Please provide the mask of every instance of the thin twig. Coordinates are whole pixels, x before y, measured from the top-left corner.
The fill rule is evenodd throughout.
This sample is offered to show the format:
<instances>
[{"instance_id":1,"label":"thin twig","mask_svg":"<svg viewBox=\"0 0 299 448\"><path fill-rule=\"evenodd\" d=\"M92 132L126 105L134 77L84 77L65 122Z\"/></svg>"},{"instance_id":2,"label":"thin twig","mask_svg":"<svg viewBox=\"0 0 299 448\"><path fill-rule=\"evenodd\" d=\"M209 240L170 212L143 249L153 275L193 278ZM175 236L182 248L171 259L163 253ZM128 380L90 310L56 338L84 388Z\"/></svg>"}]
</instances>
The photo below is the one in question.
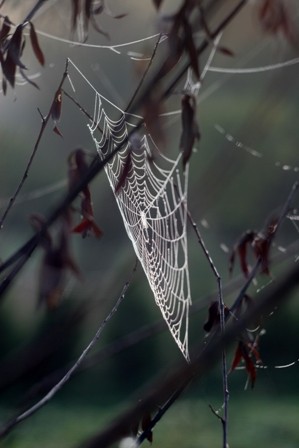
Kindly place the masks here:
<instances>
[{"instance_id":1,"label":"thin twig","mask_svg":"<svg viewBox=\"0 0 299 448\"><path fill-rule=\"evenodd\" d=\"M159 45L161 40L162 34L160 33L157 41L153 50L151 57L143 74L126 108L126 112L129 112L132 105L144 82L147 75L153 62L154 58L155 58L158 46Z\"/></svg>"},{"instance_id":2,"label":"thin twig","mask_svg":"<svg viewBox=\"0 0 299 448\"><path fill-rule=\"evenodd\" d=\"M52 101L49 111L46 117L42 117L42 121L40 130L33 149L25 170L20 182L14 194L10 199L8 204L0 220L0 229L2 229L5 220L7 216L15 202L28 176L28 174L39 146L41 140L43 135L51 116L51 112L55 98ZM68 75L68 65L69 61L67 60L64 72L57 90L61 89L61 88L65 81Z\"/></svg>"},{"instance_id":3,"label":"thin twig","mask_svg":"<svg viewBox=\"0 0 299 448\"><path fill-rule=\"evenodd\" d=\"M136 442L137 446L140 446L148 437L152 430L156 425L162 418L164 415L179 397L186 388L191 382L193 378L189 379L189 377L187 381L186 379L186 383L176 390L163 406L161 406L155 415L151 420L149 425L148 426L137 438Z\"/></svg>"},{"instance_id":4,"label":"thin twig","mask_svg":"<svg viewBox=\"0 0 299 448\"><path fill-rule=\"evenodd\" d=\"M38 0L27 15L23 22L23 26L26 26L27 23L32 20L32 19L37 12L43 5L43 4L47 2L49 0Z\"/></svg>"},{"instance_id":5,"label":"thin twig","mask_svg":"<svg viewBox=\"0 0 299 448\"><path fill-rule=\"evenodd\" d=\"M61 90L66 97L71 100L86 117L92 122L93 122L93 118L92 117L86 109L71 95L66 91L63 89L61 89ZM99 130L102 132L102 131L100 128Z\"/></svg>"},{"instance_id":6,"label":"thin twig","mask_svg":"<svg viewBox=\"0 0 299 448\"><path fill-rule=\"evenodd\" d=\"M66 384L81 365L90 351L95 346L108 322L109 322L118 309L120 304L123 300L131 282L133 276L137 268L137 259L129 279L123 287L121 293L112 309L107 316L101 323L94 336L73 365L55 386L53 386L47 394L35 404L19 415L11 419L5 424L3 426L0 431L0 438L4 437L12 431L12 429L20 423L34 414L49 402L57 393Z\"/></svg>"},{"instance_id":7,"label":"thin twig","mask_svg":"<svg viewBox=\"0 0 299 448\"><path fill-rule=\"evenodd\" d=\"M187 216L197 237L199 243L215 277L217 282L218 296L219 311L220 319L220 329L223 334L225 330L225 305L223 297L222 282L221 277L217 269L201 236L200 232L196 223L193 219L191 214L188 208L186 207ZM229 398L228 375L227 362L226 357L226 353L224 349L222 352L222 372L223 394L224 403L223 404L224 412L224 416L221 421L222 421L223 435L223 448L227 448L228 444L228 410Z\"/></svg>"}]
</instances>

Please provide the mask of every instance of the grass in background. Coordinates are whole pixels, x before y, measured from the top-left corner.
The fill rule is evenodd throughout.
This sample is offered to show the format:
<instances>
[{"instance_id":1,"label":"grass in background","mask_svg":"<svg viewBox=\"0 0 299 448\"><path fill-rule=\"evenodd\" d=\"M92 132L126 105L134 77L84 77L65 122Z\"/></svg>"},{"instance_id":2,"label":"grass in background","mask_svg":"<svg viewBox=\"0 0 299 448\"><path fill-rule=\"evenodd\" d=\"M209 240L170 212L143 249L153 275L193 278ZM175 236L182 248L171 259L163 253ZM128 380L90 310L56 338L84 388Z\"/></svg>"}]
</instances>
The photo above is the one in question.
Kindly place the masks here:
<instances>
[{"instance_id":1,"label":"grass in background","mask_svg":"<svg viewBox=\"0 0 299 448\"><path fill-rule=\"evenodd\" d=\"M240 399L233 397L230 404L230 411L229 434L230 447L239 448L266 447L277 448L297 448L299 444L299 427L298 423L299 411L298 396L280 396L275 399L269 396L257 396L249 391ZM66 448L75 446L87 437L99 430L118 414L118 410L75 405L71 406L65 406L61 403L52 403L29 420L20 425L1 445L6 448ZM153 447L162 448L217 448L222 446L221 423L209 409L209 403L199 400L185 400L177 403L157 426L154 432ZM144 447L149 446L149 442L145 442Z\"/></svg>"}]
</instances>

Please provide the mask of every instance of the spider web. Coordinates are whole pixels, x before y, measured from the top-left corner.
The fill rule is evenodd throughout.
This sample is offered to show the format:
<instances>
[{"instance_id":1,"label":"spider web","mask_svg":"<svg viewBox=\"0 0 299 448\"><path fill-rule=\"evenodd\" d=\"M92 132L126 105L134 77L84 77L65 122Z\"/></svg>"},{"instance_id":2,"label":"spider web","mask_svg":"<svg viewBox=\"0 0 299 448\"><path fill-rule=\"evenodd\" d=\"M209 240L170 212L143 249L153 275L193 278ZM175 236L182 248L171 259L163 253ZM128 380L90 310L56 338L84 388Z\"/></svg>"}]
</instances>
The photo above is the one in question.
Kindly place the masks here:
<instances>
[{"instance_id":1,"label":"spider web","mask_svg":"<svg viewBox=\"0 0 299 448\"><path fill-rule=\"evenodd\" d=\"M88 126L100 157L104 159L117 147L122 147L105 167L106 174L114 194L128 235L145 273L156 302L159 307L171 333L185 358L189 361L188 340L188 319L191 300L188 264L187 233L187 206L188 165L183 171L180 163L181 153L174 159L166 157L158 148L145 127L134 132L136 117L126 113L94 89L95 95L93 122ZM131 161L129 170L121 188L117 188L126 166L129 153ZM115 114L118 119L112 119Z\"/></svg>"}]
</instances>

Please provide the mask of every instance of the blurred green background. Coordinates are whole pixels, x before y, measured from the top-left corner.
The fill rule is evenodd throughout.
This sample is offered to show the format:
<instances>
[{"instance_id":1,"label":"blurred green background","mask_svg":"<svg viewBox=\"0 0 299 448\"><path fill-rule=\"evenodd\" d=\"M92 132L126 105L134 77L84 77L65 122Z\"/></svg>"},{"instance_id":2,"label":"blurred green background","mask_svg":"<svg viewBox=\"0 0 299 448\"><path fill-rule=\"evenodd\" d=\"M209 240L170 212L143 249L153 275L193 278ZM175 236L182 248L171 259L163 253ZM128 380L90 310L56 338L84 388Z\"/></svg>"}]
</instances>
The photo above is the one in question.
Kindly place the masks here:
<instances>
[{"instance_id":1,"label":"blurred green background","mask_svg":"<svg viewBox=\"0 0 299 448\"><path fill-rule=\"evenodd\" d=\"M278 212L298 175L298 63L287 67L255 73L224 73L208 71L198 95L198 120L202 136L192 157L189 181L189 208L223 281L226 304L232 303L242 282L241 271L236 264L233 280L228 275L228 253L242 233L249 229L262 230L268 217ZM96 220L105 233L101 239L73 237L73 252L83 274L83 282L69 277L60 308L51 313L36 307L38 275L42 251L38 248L0 305L0 414L2 422L42 396L61 376L82 351L116 301L134 266L135 257L104 172L91 185ZM27 43L24 59L39 86L38 90L29 85L19 85L5 97L1 97L0 118L1 152L1 206L3 210L22 176L39 131L41 121L37 108L46 115L64 70L66 56L70 57L96 89L121 108L125 108L139 81L138 63L130 58L130 51L151 56L157 38L118 48L120 54L98 45L115 45L142 39L158 32L161 16L173 9L176 2L167 1L158 19L151 1L109 1L111 11L128 14L120 20L105 17L100 23L110 36L110 41L91 30L87 43L96 46L72 45L59 39L78 39L71 35L69 2L49 1L33 21L37 29L52 36L40 35L39 40L46 57L45 69L38 66ZM126 296L83 368L44 409L14 430L2 443L5 447L70 447L102 428L131 402L140 398L139 388L146 385L180 360L181 355L161 318L141 267L139 265ZM247 375L242 369L229 375L231 393L229 433L230 446L239 447L263 446L295 448L299 443L298 417L299 409L298 363L284 370L274 367L294 362L299 358L298 328L299 298L295 293L292 300L264 318L265 335L261 339L260 352L265 368L259 369L255 389L244 390ZM1 257L3 261L33 234L28 217L35 212L47 215L66 191L67 157L74 148L81 147L96 152L83 115L73 103L64 98L62 116L58 125L64 139L52 132L51 123L45 133L18 202L11 211L0 234ZM154 446L166 447L181 446L185 448L221 446L221 425L208 406L220 409L222 404L222 385L220 365L208 375L196 381L158 425L154 433ZM263 35L257 25L254 7L249 5L223 34L221 43L233 51L233 58L216 52L211 66L224 68L264 67L298 57L298 51L290 48L282 37L272 38ZM192 231L189 227L189 265L193 304L190 319L190 346L194 345L204 337L203 325L209 304L216 296L216 281ZM278 235L272 253L275 261L271 267L273 279L296 261L298 233L293 221L286 219ZM180 135L180 114L163 119L167 140L166 154L177 154ZM94 97L86 81L70 68L69 76L76 88L75 95L92 114ZM17 24L35 2L27 0L22 3L8 0L2 10ZM185 78L165 106L167 111L178 110ZM261 275L249 291L253 296L270 281ZM208 51L200 62L203 68L209 55ZM56 191L46 195L42 192L49 187ZM227 0L225 9L236 3ZM299 207L296 195L293 208ZM160 46L162 54L166 44Z\"/></svg>"}]
</instances>

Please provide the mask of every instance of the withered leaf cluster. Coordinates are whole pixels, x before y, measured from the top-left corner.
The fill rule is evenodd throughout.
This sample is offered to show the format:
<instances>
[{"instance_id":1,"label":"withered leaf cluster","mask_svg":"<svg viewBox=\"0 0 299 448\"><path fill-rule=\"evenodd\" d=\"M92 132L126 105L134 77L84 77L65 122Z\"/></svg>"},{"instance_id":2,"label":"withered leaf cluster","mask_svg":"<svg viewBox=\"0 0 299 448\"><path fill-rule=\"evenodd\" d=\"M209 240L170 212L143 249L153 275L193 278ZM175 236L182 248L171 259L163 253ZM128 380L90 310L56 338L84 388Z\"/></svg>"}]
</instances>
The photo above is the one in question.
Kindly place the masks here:
<instances>
[{"instance_id":1,"label":"withered leaf cluster","mask_svg":"<svg viewBox=\"0 0 299 448\"><path fill-rule=\"evenodd\" d=\"M96 223L95 221L91 194L89 186L85 184L85 186L80 194L80 208L81 220L79 224L72 228L72 232L81 234L84 238L90 234L91 234L98 238L102 236L102 231ZM68 159L68 181L70 190L82 180L88 171L89 166L86 159L87 155L86 151L82 148L78 148L71 153Z\"/></svg>"},{"instance_id":2,"label":"withered leaf cluster","mask_svg":"<svg viewBox=\"0 0 299 448\"><path fill-rule=\"evenodd\" d=\"M80 278L80 271L70 251L70 243L69 220L66 214L59 222L60 226L56 240L56 242L48 230L45 233L40 244L44 251L44 255L41 261L39 280L38 305L46 304L49 311L55 309L59 306L65 285L65 279L67 271L71 271L76 277ZM45 223L45 219L37 214L33 214L30 219L35 230L40 231Z\"/></svg>"},{"instance_id":3,"label":"withered leaf cluster","mask_svg":"<svg viewBox=\"0 0 299 448\"><path fill-rule=\"evenodd\" d=\"M245 232L236 243L231 253L229 261L229 272L232 273L234 267L236 255L238 256L241 269L245 277L247 278L249 274L249 267L247 254L248 248L251 248L252 252L257 260L260 260L261 264L261 273L268 275L270 275L270 267L269 269L270 262L269 257L271 246L277 227L277 219L273 219L267 226L265 232L258 232L250 230Z\"/></svg>"},{"instance_id":4,"label":"withered leaf cluster","mask_svg":"<svg viewBox=\"0 0 299 448\"><path fill-rule=\"evenodd\" d=\"M7 88L7 83L9 83L12 88L14 88L17 69L23 78L29 83L38 88L37 84L32 81L26 74L27 67L25 65L21 60L26 42L24 35L24 29L29 25L29 34L31 46L34 54L36 58L41 65L45 65L45 58L39 43L37 35L33 23L29 22L24 24L20 24L16 28L10 20L8 16L4 16L2 20L0 32L0 60L3 77L2 82L2 87L4 94L6 94Z\"/></svg>"},{"instance_id":5,"label":"withered leaf cluster","mask_svg":"<svg viewBox=\"0 0 299 448\"><path fill-rule=\"evenodd\" d=\"M234 371L239 366L244 365L246 371L252 388L256 382L257 372L257 365L262 365L262 360L259 351L259 339L261 327L260 318L256 323L256 328L251 331L245 330L238 340L231 365L230 372ZM246 312L253 304L253 299L248 294L244 294L233 314L234 319L240 319L243 312Z\"/></svg>"},{"instance_id":6,"label":"withered leaf cluster","mask_svg":"<svg viewBox=\"0 0 299 448\"><path fill-rule=\"evenodd\" d=\"M103 14L107 14L115 19L120 19L126 16L126 14L112 14L106 4L105 0L98 1L90 0L71 0L72 8L72 13L71 24L73 32L77 27L78 21L82 15L83 19L84 39L87 40L88 34L89 24L98 32L103 35L107 38L109 38L109 34L100 27L97 22L97 17Z\"/></svg>"},{"instance_id":7,"label":"withered leaf cluster","mask_svg":"<svg viewBox=\"0 0 299 448\"><path fill-rule=\"evenodd\" d=\"M41 261L39 281L38 304L45 304L48 310L56 309L60 304L65 286L66 275L69 272L81 279L80 271L70 249L71 245L71 235L78 232L84 238L90 234L98 238L102 236L102 231L95 222L90 189L88 185L83 188L79 197L80 201L80 222L73 225L73 213L77 212L76 207L69 207L58 221L59 228L54 239L48 229L44 231L40 244L44 251L44 255ZM89 167L86 160L87 154L81 147L71 152L68 161L68 182L69 190L77 186L85 175ZM37 214L33 214L30 219L31 223L36 231L41 231L46 222L44 218Z\"/></svg>"},{"instance_id":8,"label":"withered leaf cluster","mask_svg":"<svg viewBox=\"0 0 299 448\"><path fill-rule=\"evenodd\" d=\"M292 12L290 7L290 3L283 0L263 0L257 3L257 17L260 24L264 32L271 35L278 35L280 32L288 42L290 44L297 49L299 45L299 39L298 30L296 30L292 16Z\"/></svg>"}]
</instances>

